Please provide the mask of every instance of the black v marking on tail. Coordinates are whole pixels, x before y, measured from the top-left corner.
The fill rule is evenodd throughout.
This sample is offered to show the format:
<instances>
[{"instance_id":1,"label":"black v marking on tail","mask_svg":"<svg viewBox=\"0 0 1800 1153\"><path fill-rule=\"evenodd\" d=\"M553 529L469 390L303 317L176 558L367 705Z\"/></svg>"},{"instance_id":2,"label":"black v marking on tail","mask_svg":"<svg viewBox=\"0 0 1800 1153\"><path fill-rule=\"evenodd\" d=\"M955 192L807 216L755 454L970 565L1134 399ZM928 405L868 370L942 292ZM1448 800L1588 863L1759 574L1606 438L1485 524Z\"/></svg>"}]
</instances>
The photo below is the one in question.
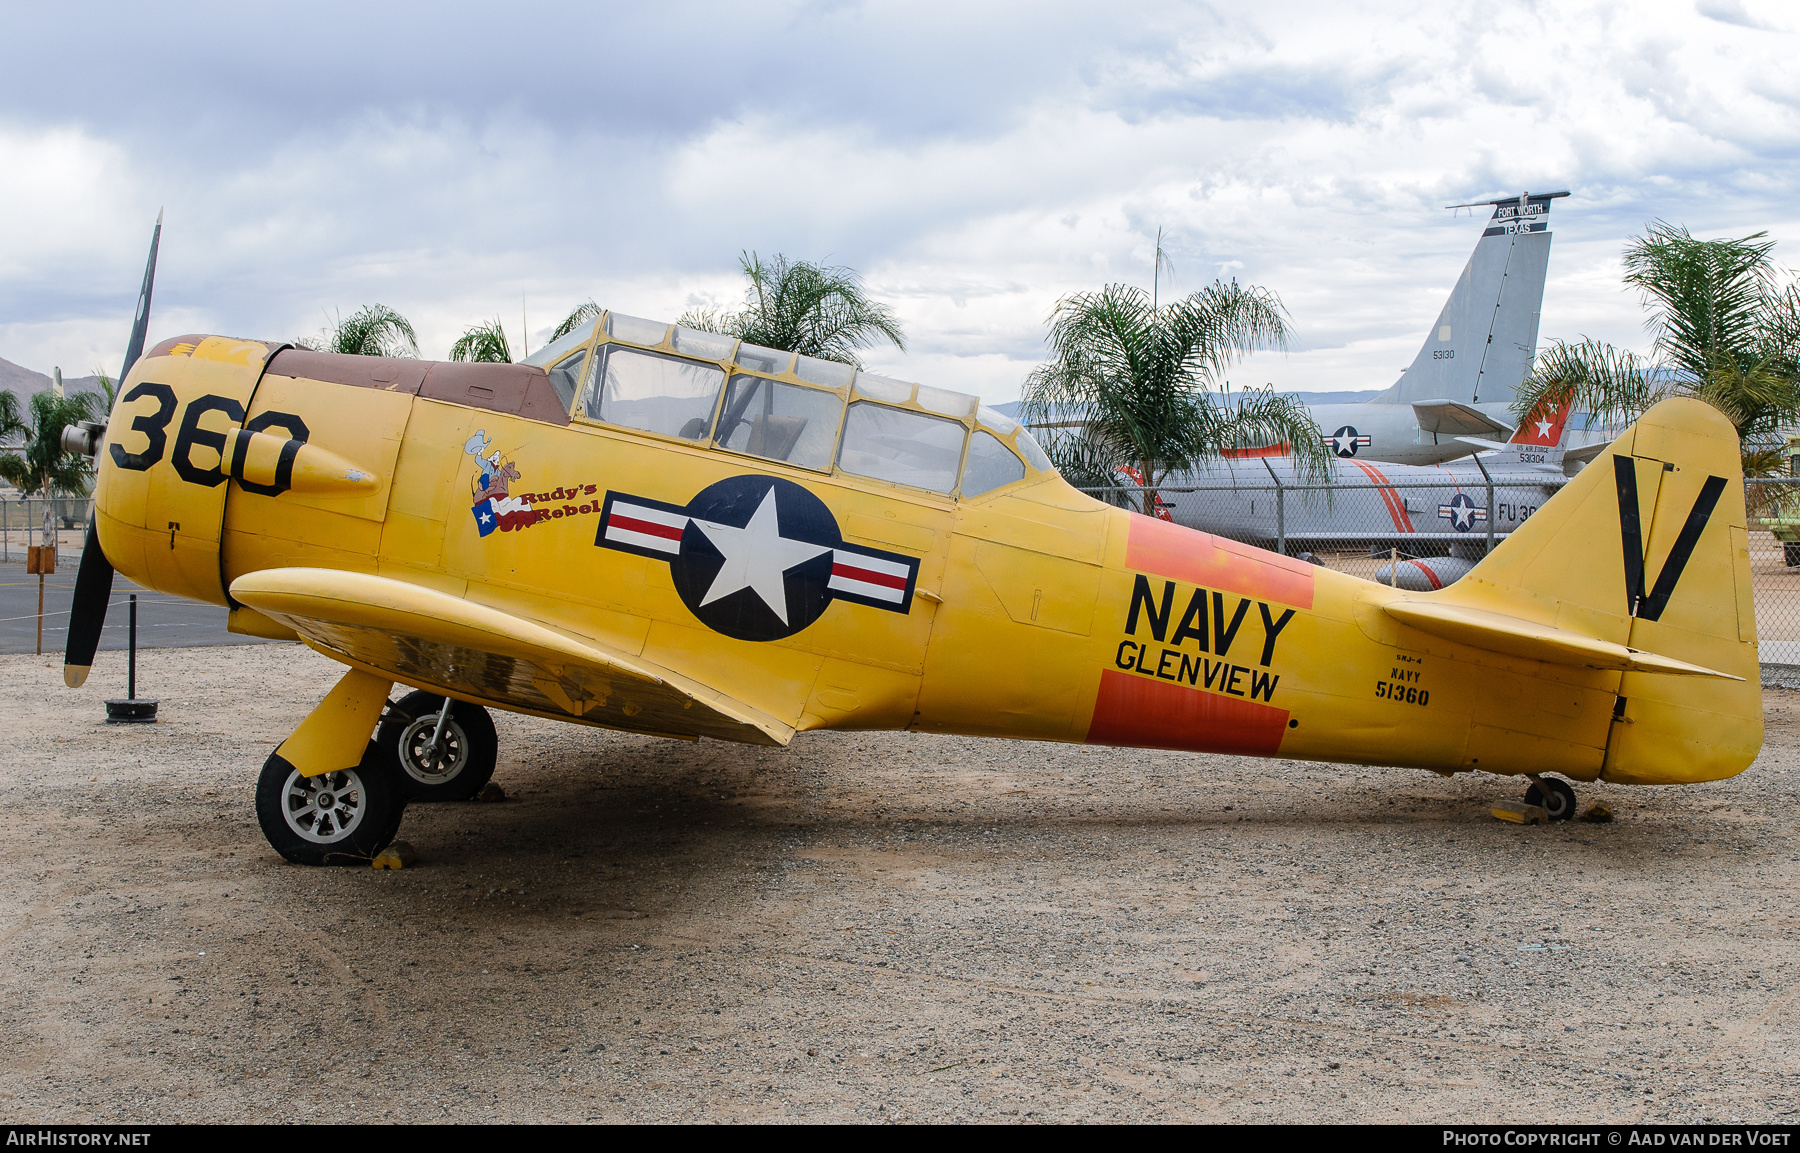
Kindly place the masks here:
<instances>
[{"instance_id":1,"label":"black v marking on tail","mask_svg":"<svg viewBox=\"0 0 1800 1153\"><path fill-rule=\"evenodd\" d=\"M1635 458L1616 454L1613 458L1619 508L1628 616L1635 616L1640 603L1644 598L1643 567L1643 548Z\"/></svg>"},{"instance_id":2,"label":"black v marking on tail","mask_svg":"<svg viewBox=\"0 0 1800 1153\"><path fill-rule=\"evenodd\" d=\"M1649 596L1642 601L1636 616L1654 622L1660 618L1703 532L1726 485L1725 477L1709 476L1695 502Z\"/></svg>"}]
</instances>

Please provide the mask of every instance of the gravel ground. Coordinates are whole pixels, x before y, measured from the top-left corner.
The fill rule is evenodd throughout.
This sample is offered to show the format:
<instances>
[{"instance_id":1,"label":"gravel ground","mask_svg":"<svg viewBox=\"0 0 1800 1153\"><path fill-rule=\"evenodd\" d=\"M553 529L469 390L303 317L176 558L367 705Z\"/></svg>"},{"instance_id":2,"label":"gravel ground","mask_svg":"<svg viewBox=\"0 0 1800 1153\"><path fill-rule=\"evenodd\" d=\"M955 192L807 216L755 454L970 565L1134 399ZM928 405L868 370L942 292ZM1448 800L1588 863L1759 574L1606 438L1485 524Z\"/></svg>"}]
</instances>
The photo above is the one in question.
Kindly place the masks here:
<instances>
[{"instance_id":1,"label":"gravel ground","mask_svg":"<svg viewBox=\"0 0 1800 1153\"><path fill-rule=\"evenodd\" d=\"M71 693L50 658L0 656L0 705L10 722L0 841L0 1110L11 1122L764 1120L1791 1121L1800 1095L1795 1043L1797 692L1769 690L1766 754L1736 781L1679 789L1579 788L1617 811L1616 823L1527 828L1495 822L1486 805L1522 795L1520 782L1218 757L895 734L809 734L784 751L665 742L498 714L505 803L414 806L401 829L422 860L403 872L289 867L265 846L250 806L255 770L337 675L337 666L292 645L141 653L144 692L163 697L163 724L138 728L97 724L123 656L105 653L89 687Z\"/></svg>"}]
</instances>

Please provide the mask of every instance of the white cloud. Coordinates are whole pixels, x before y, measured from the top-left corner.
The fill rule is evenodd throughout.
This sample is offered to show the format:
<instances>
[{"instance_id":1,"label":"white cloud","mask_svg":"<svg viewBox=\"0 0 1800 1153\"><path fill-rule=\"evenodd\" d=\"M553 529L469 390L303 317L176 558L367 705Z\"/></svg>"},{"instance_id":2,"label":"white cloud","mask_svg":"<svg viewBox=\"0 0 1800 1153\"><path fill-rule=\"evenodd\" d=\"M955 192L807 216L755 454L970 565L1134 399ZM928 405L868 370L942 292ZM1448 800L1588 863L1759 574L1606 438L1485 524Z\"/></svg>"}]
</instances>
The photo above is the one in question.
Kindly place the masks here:
<instances>
[{"instance_id":1,"label":"white cloud","mask_svg":"<svg viewBox=\"0 0 1800 1153\"><path fill-rule=\"evenodd\" d=\"M379 300L414 318L427 353L440 356L462 326L497 314L516 332L523 295L537 341L566 309L587 296L636 314L671 318L697 304L734 305L741 291L735 260L743 248L854 265L907 324L910 352L871 351L871 362L898 373L1007 400L1041 352L1044 319L1059 296L1120 279L1148 285L1155 230L1165 228L1179 292L1222 273L1278 290L1299 334L1292 352L1254 356L1231 379L1299 388L1385 387L1410 358L1480 230L1442 205L1519 190L1574 189L1558 206L1543 335L1595 335L1643 347L1640 308L1618 285L1617 251L1649 218L1668 218L1708 235L1766 228L1788 247L1800 241L1795 214L1800 83L1786 66L1795 42L1780 6L1745 3L1518 6L1279 4L1215 12L1183 5L1100 13L1086 5L1001 8L793 5L762 21L722 7L645 11L620 19L604 52L587 21L527 8L539 31L510 46L474 9L450 9L394 40L338 45L299 31L259 68L196 58L191 68L138 71L138 43L86 30L89 59L119 74L135 100L115 113L79 92L49 102L27 68L0 111L0 355L36 368L118 358L155 209L170 208L154 326L289 338L318 330L327 313ZM40 17L30 32L51 44L75 34Z\"/></svg>"}]
</instances>

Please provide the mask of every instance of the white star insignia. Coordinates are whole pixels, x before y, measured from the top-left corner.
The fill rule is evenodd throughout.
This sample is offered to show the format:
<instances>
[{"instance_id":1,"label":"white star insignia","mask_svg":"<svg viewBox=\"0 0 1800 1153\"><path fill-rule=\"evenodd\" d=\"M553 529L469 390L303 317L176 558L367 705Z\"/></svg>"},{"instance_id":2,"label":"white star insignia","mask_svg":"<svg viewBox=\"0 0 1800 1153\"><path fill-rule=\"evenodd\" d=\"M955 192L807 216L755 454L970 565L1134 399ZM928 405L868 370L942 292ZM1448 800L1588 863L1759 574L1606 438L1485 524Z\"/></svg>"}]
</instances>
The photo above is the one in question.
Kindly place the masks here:
<instances>
[{"instance_id":1,"label":"white star insignia","mask_svg":"<svg viewBox=\"0 0 1800 1153\"><path fill-rule=\"evenodd\" d=\"M725 561L701 603L702 607L747 587L753 590L784 624L789 624L784 576L789 569L831 550L826 546L793 540L780 535L775 490L771 488L748 523L742 529L694 518L711 543L724 555Z\"/></svg>"},{"instance_id":2,"label":"white star insignia","mask_svg":"<svg viewBox=\"0 0 1800 1153\"><path fill-rule=\"evenodd\" d=\"M1547 437L1551 429L1551 422L1546 420L1540 420L1536 422L1538 429L1538 435L1541 437Z\"/></svg>"}]
</instances>

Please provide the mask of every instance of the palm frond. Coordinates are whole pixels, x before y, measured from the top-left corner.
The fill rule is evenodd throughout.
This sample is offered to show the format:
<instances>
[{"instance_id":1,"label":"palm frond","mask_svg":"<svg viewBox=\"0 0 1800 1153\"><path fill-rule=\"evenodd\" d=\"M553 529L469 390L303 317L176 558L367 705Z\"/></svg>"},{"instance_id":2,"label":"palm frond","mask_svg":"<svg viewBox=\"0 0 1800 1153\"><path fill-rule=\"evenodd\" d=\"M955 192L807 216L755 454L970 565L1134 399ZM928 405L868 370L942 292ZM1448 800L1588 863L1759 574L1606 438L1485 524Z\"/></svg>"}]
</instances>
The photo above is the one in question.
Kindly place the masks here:
<instances>
[{"instance_id":1,"label":"palm frond","mask_svg":"<svg viewBox=\"0 0 1800 1153\"><path fill-rule=\"evenodd\" d=\"M377 302L366 306L341 319L325 335L323 351L352 355L391 357L416 357L418 353L417 336L411 323L396 311Z\"/></svg>"},{"instance_id":2,"label":"palm frond","mask_svg":"<svg viewBox=\"0 0 1800 1153\"><path fill-rule=\"evenodd\" d=\"M12 439L28 432L28 426L21 413L17 395L9 391L0 390L0 439Z\"/></svg>"},{"instance_id":3,"label":"palm frond","mask_svg":"<svg viewBox=\"0 0 1800 1153\"><path fill-rule=\"evenodd\" d=\"M730 336L738 336L742 314L712 308L690 309L677 318L676 325L686 328Z\"/></svg>"},{"instance_id":4,"label":"palm frond","mask_svg":"<svg viewBox=\"0 0 1800 1153\"><path fill-rule=\"evenodd\" d=\"M710 319L710 330L737 336L748 343L861 366L857 351L885 341L905 350L904 333L892 310L869 297L859 275L853 269L790 260L779 253L766 261L754 252L744 252L739 262L747 280L745 307L741 312L689 314Z\"/></svg>"},{"instance_id":5,"label":"palm frond","mask_svg":"<svg viewBox=\"0 0 1800 1153\"><path fill-rule=\"evenodd\" d=\"M552 334L551 341L559 340L599 315L601 311L595 300L590 299L575 307L558 325Z\"/></svg>"},{"instance_id":6,"label":"palm frond","mask_svg":"<svg viewBox=\"0 0 1800 1153\"><path fill-rule=\"evenodd\" d=\"M1744 356L1756 345L1773 283L1773 268L1769 255L1774 245L1763 231L1738 239L1698 240L1685 228L1657 220L1647 226L1645 235L1629 243L1624 252L1625 283L1639 290L1646 304L1657 306L1646 325L1655 337L1655 353L1697 380L1704 378L1721 358Z\"/></svg>"},{"instance_id":7,"label":"palm frond","mask_svg":"<svg viewBox=\"0 0 1800 1153\"><path fill-rule=\"evenodd\" d=\"M449 353L449 359L456 362L511 363L513 359L503 324L497 316L493 321L479 323L467 329L452 346Z\"/></svg>"},{"instance_id":8,"label":"palm frond","mask_svg":"<svg viewBox=\"0 0 1800 1153\"><path fill-rule=\"evenodd\" d=\"M1604 342L1585 337L1576 342L1554 341L1536 357L1531 370L1519 387L1511 410L1521 420L1541 406L1548 409L1571 404L1574 411L1586 412L1600 426L1616 427L1631 423L1667 393L1668 387L1637 355Z\"/></svg>"}]
</instances>

